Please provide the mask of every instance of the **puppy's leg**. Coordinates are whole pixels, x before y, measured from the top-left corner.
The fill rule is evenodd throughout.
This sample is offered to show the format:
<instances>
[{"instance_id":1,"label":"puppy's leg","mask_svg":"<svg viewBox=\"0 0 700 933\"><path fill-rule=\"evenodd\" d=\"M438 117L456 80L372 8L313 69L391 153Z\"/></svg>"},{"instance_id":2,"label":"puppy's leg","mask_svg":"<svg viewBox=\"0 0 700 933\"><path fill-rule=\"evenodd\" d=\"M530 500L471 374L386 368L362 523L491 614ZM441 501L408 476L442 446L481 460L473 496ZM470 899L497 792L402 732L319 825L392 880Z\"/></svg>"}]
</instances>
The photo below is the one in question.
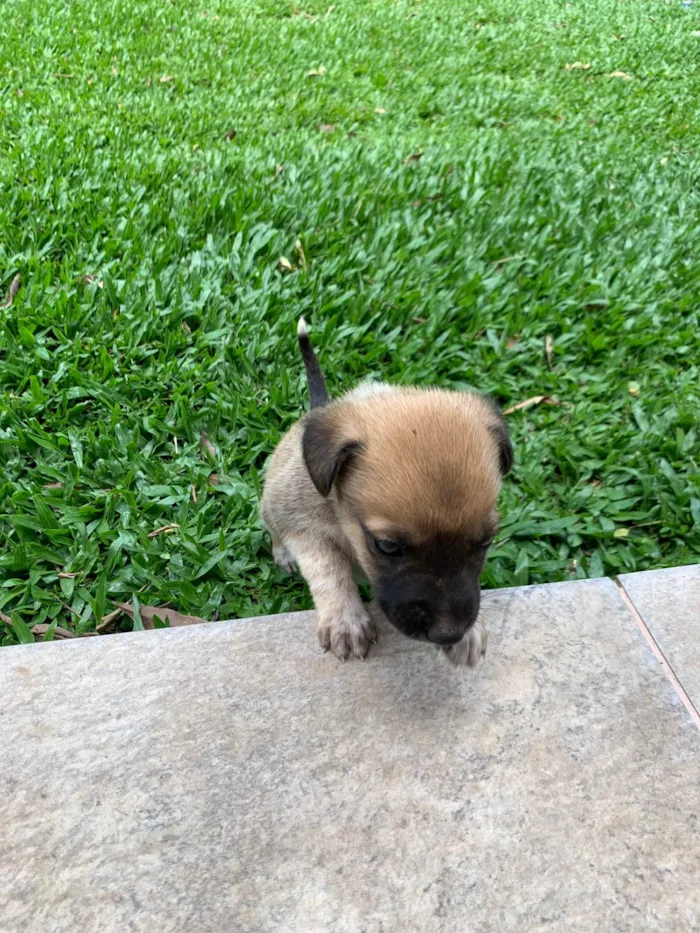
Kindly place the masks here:
<instances>
[{"instance_id":1,"label":"puppy's leg","mask_svg":"<svg viewBox=\"0 0 700 933\"><path fill-rule=\"evenodd\" d=\"M488 633L482 621L477 620L473 626L469 629L459 643L442 649L447 659L456 666L464 666L475 667L481 658L485 657L488 638Z\"/></svg>"},{"instance_id":2,"label":"puppy's leg","mask_svg":"<svg viewBox=\"0 0 700 933\"><path fill-rule=\"evenodd\" d=\"M376 630L362 601L353 578L353 570L351 562L345 554L328 541L311 542L299 539L287 542L287 547L309 585L313 597L317 615L317 633L322 649L332 651L342 662L351 654L361 659L365 657L371 644L376 642Z\"/></svg>"},{"instance_id":3,"label":"puppy's leg","mask_svg":"<svg viewBox=\"0 0 700 933\"><path fill-rule=\"evenodd\" d=\"M296 568L296 562L292 554L282 540L272 532L270 532L271 537L273 558L276 564L282 569L288 573L293 573Z\"/></svg>"}]
</instances>

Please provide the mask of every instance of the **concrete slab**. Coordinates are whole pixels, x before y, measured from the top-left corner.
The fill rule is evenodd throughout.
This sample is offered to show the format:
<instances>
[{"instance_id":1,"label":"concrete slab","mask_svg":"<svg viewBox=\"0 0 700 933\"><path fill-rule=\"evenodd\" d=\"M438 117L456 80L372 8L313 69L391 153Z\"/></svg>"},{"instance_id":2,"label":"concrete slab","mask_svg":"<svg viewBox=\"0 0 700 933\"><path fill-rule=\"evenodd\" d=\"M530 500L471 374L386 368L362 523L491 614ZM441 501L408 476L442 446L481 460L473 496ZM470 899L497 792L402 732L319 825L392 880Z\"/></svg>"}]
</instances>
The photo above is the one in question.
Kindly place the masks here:
<instances>
[{"instance_id":1,"label":"concrete slab","mask_svg":"<svg viewBox=\"0 0 700 933\"><path fill-rule=\"evenodd\" d=\"M620 580L626 592L672 668L696 709L700 711L700 565L681 567L622 575Z\"/></svg>"},{"instance_id":2,"label":"concrete slab","mask_svg":"<svg viewBox=\"0 0 700 933\"><path fill-rule=\"evenodd\" d=\"M611 581L602 580L488 593L483 611L490 629L489 656L477 673L452 669L426 647L387 630L368 661L342 664L318 651L309 614L8 649L0 651L0 929L5 933L218 933L273 931L316 933L567 931L691 931L700 929L699 842L700 736Z\"/></svg>"}]
</instances>

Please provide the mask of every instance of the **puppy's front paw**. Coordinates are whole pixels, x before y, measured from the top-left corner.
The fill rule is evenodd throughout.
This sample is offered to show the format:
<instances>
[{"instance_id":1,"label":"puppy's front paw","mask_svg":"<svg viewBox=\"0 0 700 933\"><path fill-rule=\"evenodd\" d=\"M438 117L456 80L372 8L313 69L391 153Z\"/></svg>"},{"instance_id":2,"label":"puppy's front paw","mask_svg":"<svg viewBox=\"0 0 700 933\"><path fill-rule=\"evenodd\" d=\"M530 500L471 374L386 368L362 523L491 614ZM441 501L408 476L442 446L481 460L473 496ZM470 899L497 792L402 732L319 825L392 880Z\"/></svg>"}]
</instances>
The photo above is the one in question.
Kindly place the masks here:
<instances>
[{"instance_id":1,"label":"puppy's front paw","mask_svg":"<svg viewBox=\"0 0 700 933\"><path fill-rule=\"evenodd\" d=\"M327 617L319 617L317 631L320 644L325 651L329 650L343 662L351 655L364 660L368 652L371 644L376 643L377 637L375 627L361 603L358 607L347 607L341 614Z\"/></svg>"},{"instance_id":2,"label":"puppy's front paw","mask_svg":"<svg viewBox=\"0 0 700 933\"><path fill-rule=\"evenodd\" d=\"M485 657L488 638L487 630L482 622L477 621L459 643L442 649L447 659L456 666L464 666L475 667L481 658Z\"/></svg>"}]
</instances>

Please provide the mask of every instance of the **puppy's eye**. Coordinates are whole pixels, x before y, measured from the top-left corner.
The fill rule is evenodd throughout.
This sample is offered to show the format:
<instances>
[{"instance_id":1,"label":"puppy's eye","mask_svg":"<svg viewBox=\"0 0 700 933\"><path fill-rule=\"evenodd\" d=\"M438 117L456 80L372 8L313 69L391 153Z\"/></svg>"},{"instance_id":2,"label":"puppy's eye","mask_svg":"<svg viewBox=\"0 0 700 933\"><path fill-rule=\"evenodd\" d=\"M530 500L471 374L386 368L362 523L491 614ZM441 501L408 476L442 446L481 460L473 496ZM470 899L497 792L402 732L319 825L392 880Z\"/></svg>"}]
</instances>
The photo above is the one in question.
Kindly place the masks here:
<instances>
[{"instance_id":1,"label":"puppy's eye","mask_svg":"<svg viewBox=\"0 0 700 933\"><path fill-rule=\"evenodd\" d=\"M492 535L486 538L479 542L478 547L482 550L486 550L490 547L494 540L495 535Z\"/></svg>"},{"instance_id":2,"label":"puppy's eye","mask_svg":"<svg viewBox=\"0 0 700 933\"><path fill-rule=\"evenodd\" d=\"M376 549L382 554L386 556L397 556L401 554L403 549L401 544L399 542L387 539L374 538L374 544Z\"/></svg>"}]
</instances>

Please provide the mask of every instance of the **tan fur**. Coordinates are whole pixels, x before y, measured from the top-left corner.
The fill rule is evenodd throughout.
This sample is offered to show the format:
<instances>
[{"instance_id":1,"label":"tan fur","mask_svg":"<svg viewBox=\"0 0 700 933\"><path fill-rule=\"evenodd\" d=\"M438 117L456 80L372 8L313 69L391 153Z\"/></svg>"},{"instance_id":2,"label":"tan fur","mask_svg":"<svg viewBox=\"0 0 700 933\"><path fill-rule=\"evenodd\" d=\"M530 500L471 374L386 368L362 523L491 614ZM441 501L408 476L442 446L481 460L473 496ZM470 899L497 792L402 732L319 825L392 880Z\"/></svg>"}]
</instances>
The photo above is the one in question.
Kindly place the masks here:
<instances>
[{"instance_id":1,"label":"tan fur","mask_svg":"<svg viewBox=\"0 0 700 933\"><path fill-rule=\"evenodd\" d=\"M377 533L397 528L405 531L418 542L437 532L471 530L479 537L484 511L495 507L500 485L497 450L488 428L491 412L480 396L433 390L403 389L359 401L344 401L338 409L348 436L357 436L364 444L362 455L344 487L345 497L362 512L366 522Z\"/></svg>"},{"instance_id":2,"label":"tan fur","mask_svg":"<svg viewBox=\"0 0 700 933\"><path fill-rule=\"evenodd\" d=\"M475 394L381 386L362 386L318 411L338 445L356 443L362 446L342 482L342 496L334 486L326 499L315 489L301 449L305 419L295 425L282 440L270 460L262 502L262 518L271 534L276 561L289 570L294 561L309 584L317 611L320 643L343 659L350 654L363 658L375 636L374 626L353 582L353 568L361 568L371 582L377 570L359 522L363 522L377 537L403 536L418 544L440 533L455 533L477 541L494 533L497 526L495 508L500 486L499 453L491 428L496 417L486 400ZM444 652L453 663L473 665L485 653L486 631L477 624L463 641Z\"/></svg>"}]
</instances>

